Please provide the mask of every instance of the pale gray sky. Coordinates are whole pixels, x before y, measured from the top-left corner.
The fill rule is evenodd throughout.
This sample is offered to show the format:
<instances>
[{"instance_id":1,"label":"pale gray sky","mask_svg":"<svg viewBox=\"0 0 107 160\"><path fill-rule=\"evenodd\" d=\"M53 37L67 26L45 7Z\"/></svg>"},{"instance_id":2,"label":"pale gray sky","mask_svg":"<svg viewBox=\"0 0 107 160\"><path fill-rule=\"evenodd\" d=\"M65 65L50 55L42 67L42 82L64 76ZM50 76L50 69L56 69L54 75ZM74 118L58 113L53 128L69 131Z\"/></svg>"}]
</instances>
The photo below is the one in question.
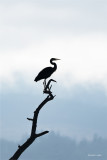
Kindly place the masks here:
<instances>
[{"instance_id":1,"label":"pale gray sky","mask_svg":"<svg viewBox=\"0 0 107 160\"><path fill-rule=\"evenodd\" d=\"M23 75L27 76L27 80L37 72L44 67L49 64L49 59L52 57L57 57L63 59L59 64L59 72L57 76L60 75L62 83L66 84L65 76L69 77L70 81L68 84L71 85L75 83L82 83L91 81L94 82L94 81L103 84L106 88L107 70L106 71L107 65L106 61L107 57L107 23L106 19L107 11L107 1L102 1L96 0L92 1L86 0L88 1L45 1L45 3L42 1L2 1L0 7L1 17L0 24L1 28L0 37L0 45L1 43L0 52L1 66L0 77L0 81L4 82L7 77L10 84L15 83L15 78L14 73L18 72Z\"/></svg>"},{"instance_id":2,"label":"pale gray sky","mask_svg":"<svg viewBox=\"0 0 107 160\"><path fill-rule=\"evenodd\" d=\"M103 137L107 135L107 130L105 126L107 109L107 103L106 99L107 93L107 22L107 1L105 0L63 0L29 1L31 0L11 1L1 0L0 3L0 64L0 91L2 99L1 98L0 108L2 115L1 122L2 120L2 133L1 137L11 139L11 136L15 141L14 133L16 130L18 140L24 133L28 133L30 127L25 118L29 115L32 116L33 109L42 101L42 81L35 84L33 80L41 69L49 65L49 59L52 57L60 58L62 60L58 62L58 67L57 71L52 77L59 82L53 86L53 90L57 97L55 98L55 102L51 102L51 110L49 104L41 117L40 124L40 129L47 127L48 128L69 136L73 136L79 139L83 137L91 138L94 133L97 133ZM20 114L20 120L13 121L13 116L16 112ZM55 123L50 116L51 112L56 118ZM61 117L57 118L60 112L62 112ZM23 128L18 133L19 126ZM64 117L64 112L67 115ZM44 117L46 120L46 124L44 119Z\"/></svg>"}]
</instances>

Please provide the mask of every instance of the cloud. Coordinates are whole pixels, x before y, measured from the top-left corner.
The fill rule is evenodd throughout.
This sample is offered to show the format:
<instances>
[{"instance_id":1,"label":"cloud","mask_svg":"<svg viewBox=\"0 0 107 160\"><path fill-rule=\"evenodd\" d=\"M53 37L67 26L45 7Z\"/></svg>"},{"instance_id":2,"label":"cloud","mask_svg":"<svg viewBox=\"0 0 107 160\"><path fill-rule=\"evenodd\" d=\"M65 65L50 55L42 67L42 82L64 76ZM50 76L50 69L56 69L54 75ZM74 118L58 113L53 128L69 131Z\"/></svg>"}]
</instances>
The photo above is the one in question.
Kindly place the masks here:
<instances>
[{"instance_id":1,"label":"cloud","mask_svg":"<svg viewBox=\"0 0 107 160\"><path fill-rule=\"evenodd\" d=\"M65 160L66 157L68 160L75 159L75 160L82 159L88 160L90 159L89 155L95 155L94 158L94 160L96 160L100 157L100 159L106 159L107 157L107 153L105 147L106 149L107 143L107 139L102 139L102 138L97 136L97 135L94 136L92 141L83 140L77 144L76 140L75 139L71 139L67 137L63 137L53 132L52 132L47 135L43 137L38 138L21 156L21 159L24 160L28 160L32 158L32 160L38 159L39 160L43 159L46 160L52 159L53 160ZM12 141L8 141L0 139L1 149L1 155L0 155L2 160L5 160L10 158L16 150L18 145L17 143L14 143ZM18 143L23 144L24 142L27 138L28 137L25 137L26 139L22 140L19 142ZM101 155L99 156L97 155Z\"/></svg>"},{"instance_id":2,"label":"cloud","mask_svg":"<svg viewBox=\"0 0 107 160\"><path fill-rule=\"evenodd\" d=\"M41 90L42 82L38 82L38 85L33 82L35 77L41 69L49 65L50 67L49 60L53 56L62 60L58 62L58 67L57 72L53 74L52 78L58 81L58 86L62 92L62 93L56 89L57 93L59 93L59 99L63 99L65 96L65 101L72 97L75 92L75 85L79 90L83 90L78 87L81 86L86 89L93 85L103 89L96 90L95 101L89 93L89 100L87 97L89 91L85 91L75 98L74 104L70 100L68 106L74 105L74 110L76 114L75 107L78 111L78 121L81 120L79 124L75 128L75 123L71 125L75 134L79 132L78 126L84 126L89 123L91 132L92 134L93 127L91 128L92 121L89 120L91 116L95 124L95 131L102 135L104 134L102 128L99 132L100 127L96 125L98 120L102 120L102 125L103 127L104 120L100 113L104 116L106 112L105 89L107 92L107 65L106 61L107 57L107 39L106 30L107 26L106 15L107 11L106 6L107 1L102 0L75 1L66 0L68 1L51 1L47 0L33 1L13 1L9 2L5 1L1 1L0 13L2 16L0 22L0 37L2 37L0 41L1 46L0 49L0 81L1 85L0 92L7 100L2 99L1 109L2 108L4 122L5 124L5 113L9 116L9 130L3 130L7 133L14 130L12 125L10 125L13 120L11 115L8 115L7 111L15 112L16 108L18 113L20 113L20 119L23 120L23 110L28 110L25 116L29 114L29 106L35 106L35 103L32 97L35 95L35 88L38 95L37 99L39 100ZM71 110L72 117L67 113L72 120L76 122L75 116L73 118L72 108L67 108ZM82 100L79 105L75 103L80 96ZM86 113L88 120L83 116L84 110ZM88 100L84 103L84 95ZM65 115L68 125L70 125L67 117ZM65 129L59 125L61 130L65 131ZM23 129L18 138L24 133ZM104 101L99 102L101 96ZM66 102L60 104L66 106ZM82 107L81 109L77 108L77 105ZM85 106L89 106L88 107L86 112ZM18 132L17 127L15 129L17 134ZM103 106L103 111L99 106ZM90 114L88 118L87 110ZM26 95L26 93L30 93L31 95ZM28 131L26 126L25 128L26 132ZM22 95L23 99L19 99ZM98 109L94 107L98 105ZM89 133L88 128L86 133ZM91 92L93 94L93 88ZM94 119L96 116L96 122ZM98 91L99 97L97 94ZM20 112L23 109L21 113Z\"/></svg>"},{"instance_id":3,"label":"cloud","mask_svg":"<svg viewBox=\"0 0 107 160\"><path fill-rule=\"evenodd\" d=\"M106 6L106 1L89 1L85 2L87 1L57 1L59 2L53 1L47 1L44 3L43 1L37 2L39 1L25 1L27 2L23 1L13 2L12 0L10 4L6 1L1 2L0 13L2 16L0 22L1 31L0 33L1 41L0 39L1 46L3 49L16 48L14 49L22 48L26 46L30 45L34 42L45 40L50 38L50 34L52 37L53 35L60 36L76 34L76 35L93 32L101 32L105 33L106 31L107 26L106 17L107 11Z\"/></svg>"},{"instance_id":4,"label":"cloud","mask_svg":"<svg viewBox=\"0 0 107 160\"><path fill-rule=\"evenodd\" d=\"M1 63L0 80L0 81L5 83L8 84L15 83L16 85L16 78L19 76L23 75L25 83L27 82L31 85L32 85L32 81L39 71L45 67L50 65L49 61L51 57L61 58L61 61L57 62L58 66L57 72L53 74L53 78L55 78L66 87L69 86L80 83L101 83L106 89L107 85L106 81L107 77L107 69L106 71L107 66L106 59L107 59L106 48L106 36L102 35L103 34L97 35L92 35L87 35L74 37L70 38L71 37L65 37L65 39L62 39L58 36L56 41L56 37L50 37L50 40L46 40L45 42L41 43L34 44L24 49L15 51L5 51L0 54Z\"/></svg>"},{"instance_id":5,"label":"cloud","mask_svg":"<svg viewBox=\"0 0 107 160\"><path fill-rule=\"evenodd\" d=\"M45 28L45 32L48 33L49 28L57 31L57 33L61 31L60 30L67 33L66 30L70 30L69 31L73 30L73 32L82 32L90 30L90 31L95 30L93 31L99 30L101 31L106 29L107 24L105 20L106 18L106 12L107 14L106 6L107 2L105 1L95 1L97 0L91 1L83 1L85 0L80 1L76 1L72 0L74 1L45 1L45 3L42 1L23 1L13 2L9 4L4 1L4 4L1 5L1 10L0 10L3 16L2 15L1 23L6 26L7 24L7 27L12 26L16 28L28 28L38 30L40 27L40 31L44 31ZM9 14L7 16L6 12L7 13Z\"/></svg>"},{"instance_id":6,"label":"cloud","mask_svg":"<svg viewBox=\"0 0 107 160\"><path fill-rule=\"evenodd\" d=\"M96 132L99 136L106 137L107 128L105 127L107 119L106 112L107 114L107 99L104 91L100 85L81 86L77 86L69 90L63 88L58 86L54 85L52 89L53 93L57 95L55 99L47 104L42 110L39 115L38 124L38 130L53 130L60 133L60 134L65 135L70 137L74 137L78 140L81 140L83 138L92 139L92 137ZM37 88L36 84L30 88L24 84L17 86L21 89L17 92L11 89L7 91L2 90L1 100L1 104L0 109L2 114L1 117L2 124L1 129L2 131L1 136L10 140L19 140L25 133L30 134L31 124L26 120L27 116L32 118L34 110L36 109L38 105L42 102L46 95L41 95L42 89ZM20 114L20 119L19 117ZM17 134L17 139L16 137Z\"/></svg>"},{"instance_id":7,"label":"cloud","mask_svg":"<svg viewBox=\"0 0 107 160\"><path fill-rule=\"evenodd\" d=\"M106 68L107 68L106 62L107 56L106 52L107 52L106 46L107 40L106 30L107 26L106 17L106 11L107 13L106 4L107 3L105 0L93 1L88 0L88 1L71 0L63 1L56 1L51 0L51 1L46 0L44 4L44 0L36 1L11 1L9 4L6 0L1 2L0 12L2 16L0 23L1 30L0 31L0 37L2 37L0 41L1 46L0 51L0 56L1 62L0 81L4 82L6 83L8 78L9 85L13 86L16 82L16 73L21 74L28 82L30 76L34 76L41 69L49 64L49 59L52 57L57 57L62 59L58 66L59 72L55 75L60 78L60 81L64 81L61 83L66 86L69 86L75 83L93 82L97 82L107 86L106 82L107 76Z\"/></svg>"}]
</instances>

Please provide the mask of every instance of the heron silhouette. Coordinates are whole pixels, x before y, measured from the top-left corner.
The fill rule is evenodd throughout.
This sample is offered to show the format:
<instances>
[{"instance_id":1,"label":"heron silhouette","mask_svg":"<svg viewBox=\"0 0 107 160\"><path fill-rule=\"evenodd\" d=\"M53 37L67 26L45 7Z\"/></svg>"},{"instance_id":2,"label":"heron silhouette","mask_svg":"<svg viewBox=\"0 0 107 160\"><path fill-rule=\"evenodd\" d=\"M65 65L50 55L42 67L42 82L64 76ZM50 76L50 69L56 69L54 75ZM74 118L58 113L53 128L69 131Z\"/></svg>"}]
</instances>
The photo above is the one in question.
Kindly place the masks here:
<instances>
[{"instance_id":1,"label":"heron silhouette","mask_svg":"<svg viewBox=\"0 0 107 160\"><path fill-rule=\"evenodd\" d=\"M55 66L53 67L47 67L40 71L36 78L33 80L37 82L38 81L44 79L44 82L43 83L45 88L46 84L46 79L48 78L56 71L57 67L56 63L52 61L61 60L56 58L51 58L50 61L51 64Z\"/></svg>"}]
</instances>

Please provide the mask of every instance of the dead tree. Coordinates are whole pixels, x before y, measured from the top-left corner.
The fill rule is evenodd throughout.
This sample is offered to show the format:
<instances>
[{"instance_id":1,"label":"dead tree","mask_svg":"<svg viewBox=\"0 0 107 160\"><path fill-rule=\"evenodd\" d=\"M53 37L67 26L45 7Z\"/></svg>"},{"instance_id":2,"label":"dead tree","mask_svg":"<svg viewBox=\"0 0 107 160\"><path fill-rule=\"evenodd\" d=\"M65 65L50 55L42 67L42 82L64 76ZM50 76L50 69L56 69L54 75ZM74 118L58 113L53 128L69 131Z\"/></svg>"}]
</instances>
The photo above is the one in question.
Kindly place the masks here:
<instances>
[{"instance_id":1,"label":"dead tree","mask_svg":"<svg viewBox=\"0 0 107 160\"><path fill-rule=\"evenodd\" d=\"M45 104L51 100L53 100L55 96L54 97L51 91L52 84L51 86L49 86L51 82L52 81L56 82L55 80L51 79L50 79L44 89L43 93L48 94L48 95L45 99L37 108L34 112L33 120L32 118L27 118L27 120L32 121L32 125L31 134L29 138L28 138L24 144L20 145L18 145L18 149L17 150L14 154L9 160L18 160L18 159L25 150L35 141L35 139L48 133L50 131L45 131L40 133L36 133L37 125L37 121L39 112Z\"/></svg>"}]
</instances>

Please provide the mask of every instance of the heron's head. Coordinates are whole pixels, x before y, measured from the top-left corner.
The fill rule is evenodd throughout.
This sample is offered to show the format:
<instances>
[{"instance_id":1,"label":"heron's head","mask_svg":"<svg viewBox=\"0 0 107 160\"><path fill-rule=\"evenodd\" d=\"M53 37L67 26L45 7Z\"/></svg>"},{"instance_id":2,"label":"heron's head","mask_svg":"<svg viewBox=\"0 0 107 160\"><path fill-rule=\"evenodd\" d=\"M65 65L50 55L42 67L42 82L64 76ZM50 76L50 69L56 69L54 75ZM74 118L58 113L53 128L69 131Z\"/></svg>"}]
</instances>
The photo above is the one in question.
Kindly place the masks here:
<instances>
[{"instance_id":1,"label":"heron's head","mask_svg":"<svg viewBox=\"0 0 107 160\"><path fill-rule=\"evenodd\" d=\"M52 58L51 57L50 62L58 60L61 60L57 58Z\"/></svg>"}]
</instances>

